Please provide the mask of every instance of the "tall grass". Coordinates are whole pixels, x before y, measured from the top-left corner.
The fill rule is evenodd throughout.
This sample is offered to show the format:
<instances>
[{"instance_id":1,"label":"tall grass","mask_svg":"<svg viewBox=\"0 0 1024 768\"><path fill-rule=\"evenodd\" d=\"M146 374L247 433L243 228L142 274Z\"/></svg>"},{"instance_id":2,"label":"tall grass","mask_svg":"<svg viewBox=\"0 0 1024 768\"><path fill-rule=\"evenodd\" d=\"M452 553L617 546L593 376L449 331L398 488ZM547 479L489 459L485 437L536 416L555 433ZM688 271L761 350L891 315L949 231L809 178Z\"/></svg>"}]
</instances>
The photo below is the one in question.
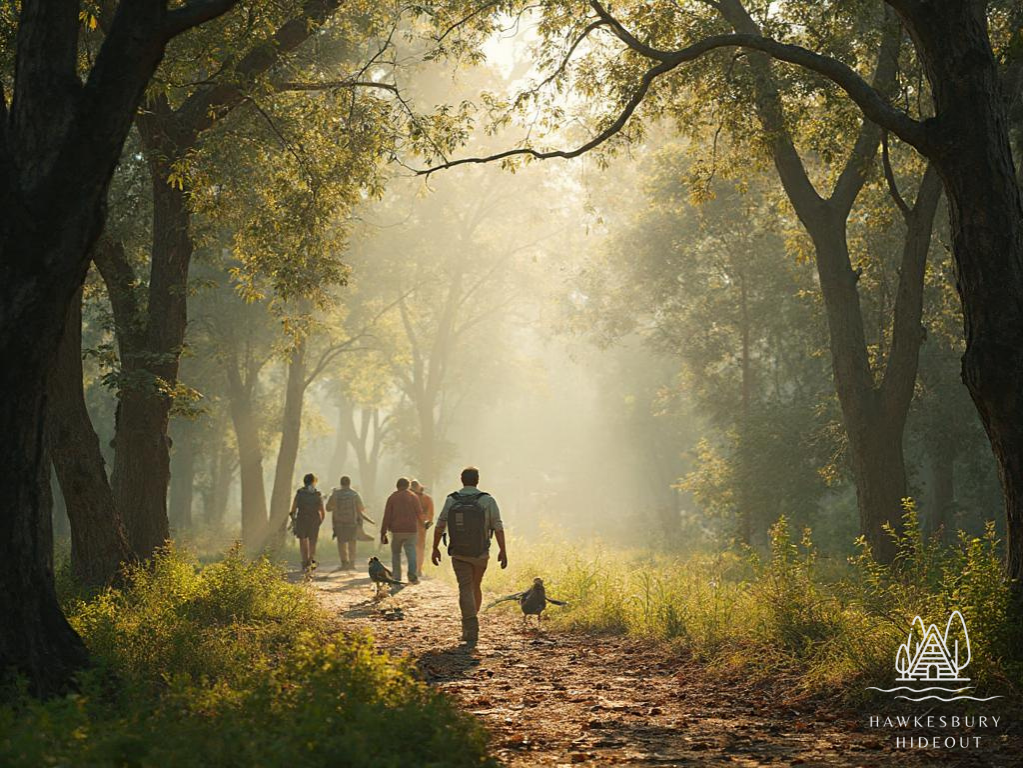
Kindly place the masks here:
<instances>
[{"instance_id":1,"label":"tall grass","mask_svg":"<svg viewBox=\"0 0 1024 768\"><path fill-rule=\"evenodd\" d=\"M876 562L864 542L859 542L859 555L848 562L820 561L809 530L794 534L784 517L771 530L768 552L737 551L680 557L634 550L613 550L594 543L575 547L551 537L534 547L512 541L510 569L503 571L492 566L485 580L485 588L503 595L526 588L534 576L543 576L549 595L570 602L568 609L552 607L547 613L554 628L622 633L660 643L712 665L739 667L753 674L785 675L809 694L837 693L850 700L862 696L865 688L892 680L894 655L916 615L941 627L954 607L966 617L974 652L970 673L976 684L995 690L1019 692L1020 660L1010 650L1020 631L1008 617L1009 591L1003 578L999 544L993 526L981 537L960 536L954 545L944 546L922 534L915 507L907 500L902 533L890 532L897 544L898 557L892 568ZM517 610L512 604L495 610Z\"/></svg>"},{"instance_id":2,"label":"tall grass","mask_svg":"<svg viewBox=\"0 0 1024 768\"><path fill-rule=\"evenodd\" d=\"M92 599L69 598L65 611L91 651L96 667L82 676L79 694L42 703L22 695L0 708L0 765L9 766L282 766L490 766L483 730L439 695L415 680L409 668L378 653L367 637L345 637L333 629L309 589L287 583L280 571L265 560L249 561L234 549L222 561L202 567L181 552L170 550L157 556L150 567L132 571L128 589L108 591Z\"/></svg>"}]
</instances>

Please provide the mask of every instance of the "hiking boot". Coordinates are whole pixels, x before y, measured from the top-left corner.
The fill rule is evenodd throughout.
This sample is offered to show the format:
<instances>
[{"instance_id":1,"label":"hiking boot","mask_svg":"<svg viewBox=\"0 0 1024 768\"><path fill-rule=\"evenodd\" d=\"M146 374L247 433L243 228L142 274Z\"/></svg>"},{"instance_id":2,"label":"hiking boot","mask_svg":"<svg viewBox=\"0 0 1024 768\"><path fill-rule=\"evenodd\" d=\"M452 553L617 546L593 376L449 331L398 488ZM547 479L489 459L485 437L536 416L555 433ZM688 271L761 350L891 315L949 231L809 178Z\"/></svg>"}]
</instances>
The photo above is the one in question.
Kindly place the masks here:
<instances>
[{"instance_id":1,"label":"hiking boot","mask_svg":"<svg viewBox=\"0 0 1024 768\"><path fill-rule=\"evenodd\" d=\"M462 635L461 640L466 643L477 643L479 632L479 621L477 617L462 620Z\"/></svg>"}]
</instances>

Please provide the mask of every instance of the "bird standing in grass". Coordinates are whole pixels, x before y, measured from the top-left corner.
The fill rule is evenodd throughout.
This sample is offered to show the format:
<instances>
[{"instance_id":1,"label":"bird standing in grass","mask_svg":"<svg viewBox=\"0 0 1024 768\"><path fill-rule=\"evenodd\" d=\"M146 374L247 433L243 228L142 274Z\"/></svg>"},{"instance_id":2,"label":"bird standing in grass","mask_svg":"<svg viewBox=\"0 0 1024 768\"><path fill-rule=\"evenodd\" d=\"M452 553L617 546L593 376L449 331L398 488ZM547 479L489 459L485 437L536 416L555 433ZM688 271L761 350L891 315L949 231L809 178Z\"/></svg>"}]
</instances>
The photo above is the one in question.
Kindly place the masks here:
<instances>
[{"instance_id":1,"label":"bird standing in grass","mask_svg":"<svg viewBox=\"0 0 1024 768\"><path fill-rule=\"evenodd\" d=\"M500 603L514 600L518 601L523 614L523 621L526 622L528 616L537 616L539 628L542 613L548 603L560 606L567 606L566 602L547 597L542 579L538 577L533 580L533 585L526 591L512 594L498 599L489 604L484 610L487 610Z\"/></svg>"},{"instance_id":2,"label":"bird standing in grass","mask_svg":"<svg viewBox=\"0 0 1024 768\"><path fill-rule=\"evenodd\" d=\"M383 565L376 556L371 556L368 562L368 573L370 578L376 586L376 594L379 596L383 587L387 585L399 585L403 583L392 578L391 571Z\"/></svg>"}]
</instances>

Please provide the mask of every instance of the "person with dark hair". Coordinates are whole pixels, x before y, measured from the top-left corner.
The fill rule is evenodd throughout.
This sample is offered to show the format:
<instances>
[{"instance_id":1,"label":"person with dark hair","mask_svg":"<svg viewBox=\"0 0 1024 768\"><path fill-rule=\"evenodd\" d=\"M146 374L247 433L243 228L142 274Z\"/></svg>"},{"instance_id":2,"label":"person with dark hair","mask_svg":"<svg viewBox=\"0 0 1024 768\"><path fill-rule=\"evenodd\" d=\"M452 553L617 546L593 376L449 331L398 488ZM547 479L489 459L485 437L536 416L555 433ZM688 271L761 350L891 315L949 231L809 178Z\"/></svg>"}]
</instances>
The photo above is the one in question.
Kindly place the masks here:
<instances>
[{"instance_id":1,"label":"person with dark hair","mask_svg":"<svg viewBox=\"0 0 1024 768\"><path fill-rule=\"evenodd\" d=\"M478 615L482 602L481 582L488 564L491 536L497 540L499 550L497 559L502 569L508 564L504 531L497 502L489 493L478 491L479 469L471 466L462 471L460 478L463 487L446 498L444 507L437 519L433 540L432 561L437 566L441 562L440 543L443 534L448 534L448 551L459 587L459 605L462 618L462 640L468 644L477 642L479 631Z\"/></svg>"},{"instance_id":2,"label":"person with dark hair","mask_svg":"<svg viewBox=\"0 0 1024 768\"><path fill-rule=\"evenodd\" d=\"M405 551L408 568L408 583L413 584L418 583L416 553L416 537L422 511L418 497L409 489L410 483L406 477L400 477L396 484L396 491L391 494L387 500L383 519L381 525L381 544L388 544L388 534L391 533L392 575L395 580L401 581L401 553Z\"/></svg>"},{"instance_id":3,"label":"person with dark hair","mask_svg":"<svg viewBox=\"0 0 1024 768\"><path fill-rule=\"evenodd\" d=\"M322 494L316 487L317 477L309 472L303 479L304 486L296 492L290 512L290 516L293 522L293 531L299 541L303 572L311 572L317 568L316 549L319 528L325 516L325 508Z\"/></svg>"},{"instance_id":4,"label":"person with dark hair","mask_svg":"<svg viewBox=\"0 0 1024 768\"><path fill-rule=\"evenodd\" d=\"M426 493L427 489L417 480L413 479L410 483L410 488L417 496L420 502L421 508L420 523L417 530L416 552L418 571L418 576L422 576L425 563L425 550L426 532L433 523L434 515L434 503L432 497Z\"/></svg>"},{"instance_id":5,"label":"person with dark hair","mask_svg":"<svg viewBox=\"0 0 1024 768\"><path fill-rule=\"evenodd\" d=\"M358 492L351 488L351 479L347 476L341 476L340 487L333 490L326 504L326 510L332 513L333 535L337 542L340 564L338 570L354 570L356 544L358 540L373 540L362 532L363 521L375 524L365 513L365 506Z\"/></svg>"}]
</instances>

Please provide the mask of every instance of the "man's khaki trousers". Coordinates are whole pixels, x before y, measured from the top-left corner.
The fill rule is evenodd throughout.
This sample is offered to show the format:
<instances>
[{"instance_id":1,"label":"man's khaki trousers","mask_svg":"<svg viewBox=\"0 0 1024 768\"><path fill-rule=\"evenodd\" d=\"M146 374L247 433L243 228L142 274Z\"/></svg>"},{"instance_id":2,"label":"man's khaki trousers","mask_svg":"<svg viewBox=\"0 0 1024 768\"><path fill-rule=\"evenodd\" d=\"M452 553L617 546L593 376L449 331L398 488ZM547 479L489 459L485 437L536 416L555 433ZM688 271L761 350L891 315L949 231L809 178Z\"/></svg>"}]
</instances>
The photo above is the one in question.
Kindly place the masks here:
<instances>
[{"instance_id":1,"label":"man's khaki trousers","mask_svg":"<svg viewBox=\"0 0 1024 768\"><path fill-rule=\"evenodd\" d=\"M482 604L481 582L487 567L488 557L474 558L455 556L452 559L452 564L459 588L459 604L462 620L463 640L474 641L478 639L479 624L477 616Z\"/></svg>"}]
</instances>

